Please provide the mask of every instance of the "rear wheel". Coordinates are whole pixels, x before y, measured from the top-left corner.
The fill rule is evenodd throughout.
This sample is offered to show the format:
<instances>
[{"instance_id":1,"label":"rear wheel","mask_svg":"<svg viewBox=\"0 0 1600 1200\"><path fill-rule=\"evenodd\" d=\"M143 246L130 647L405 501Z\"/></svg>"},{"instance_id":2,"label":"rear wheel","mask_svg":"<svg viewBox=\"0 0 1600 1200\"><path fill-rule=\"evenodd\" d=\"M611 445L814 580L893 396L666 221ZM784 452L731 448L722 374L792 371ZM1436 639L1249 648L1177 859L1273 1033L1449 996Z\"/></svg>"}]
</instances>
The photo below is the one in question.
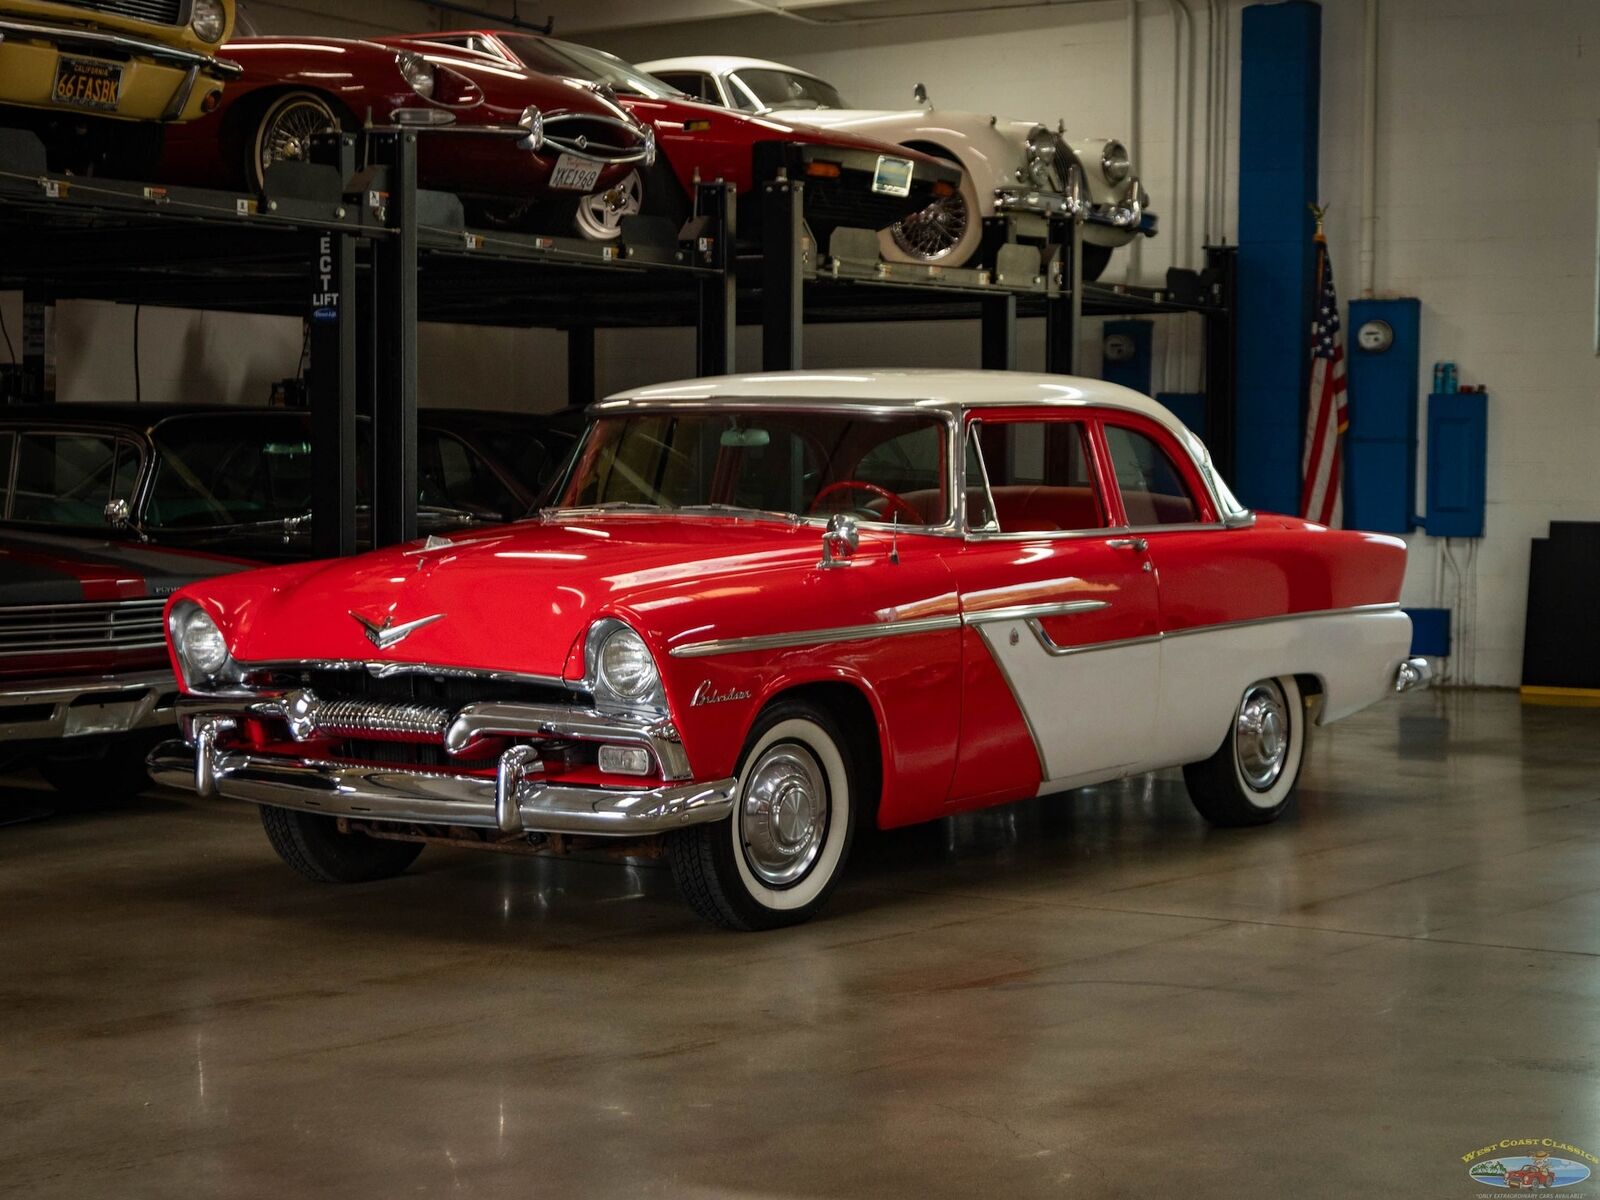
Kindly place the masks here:
<instances>
[{"instance_id":1,"label":"rear wheel","mask_svg":"<svg viewBox=\"0 0 1600 1200\"><path fill-rule=\"evenodd\" d=\"M269 806L260 806L260 818L270 843L283 861L306 878L318 882L356 883L392 877L402 872L418 857L423 847L421 843L375 839L362 834L339 832L336 818Z\"/></svg>"},{"instance_id":2,"label":"rear wheel","mask_svg":"<svg viewBox=\"0 0 1600 1200\"><path fill-rule=\"evenodd\" d=\"M275 163L285 161L309 161L311 140L315 134L337 132L342 128L341 119L327 100L315 92L296 90L276 96L260 114L254 124L253 135L244 140L250 156L243 166L246 182L258 191L263 189L265 170Z\"/></svg>"},{"instance_id":3,"label":"rear wheel","mask_svg":"<svg viewBox=\"0 0 1600 1200\"><path fill-rule=\"evenodd\" d=\"M847 743L829 714L809 703L780 700L759 718L741 759L735 811L729 819L678 831L668 837L668 853L674 877L687 902L700 916L723 927L750 931L803 923L821 908L840 878L853 838L858 774Z\"/></svg>"},{"instance_id":4,"label":"rear wheel","mask_svg":"<svg viewBox=\"0 0 1600 1200\"><path fill-rule=\"evenodd\" d=\"M1296 786L1306 747L1306 711L1299 686L1292 676L1259 680L1246 688L1221 747L1208 760L1184 766L1185 779L1194 806L1210 824L1227 827L1263 824L1276 819L1289 804Z\"/></svg>"}]
</instances>

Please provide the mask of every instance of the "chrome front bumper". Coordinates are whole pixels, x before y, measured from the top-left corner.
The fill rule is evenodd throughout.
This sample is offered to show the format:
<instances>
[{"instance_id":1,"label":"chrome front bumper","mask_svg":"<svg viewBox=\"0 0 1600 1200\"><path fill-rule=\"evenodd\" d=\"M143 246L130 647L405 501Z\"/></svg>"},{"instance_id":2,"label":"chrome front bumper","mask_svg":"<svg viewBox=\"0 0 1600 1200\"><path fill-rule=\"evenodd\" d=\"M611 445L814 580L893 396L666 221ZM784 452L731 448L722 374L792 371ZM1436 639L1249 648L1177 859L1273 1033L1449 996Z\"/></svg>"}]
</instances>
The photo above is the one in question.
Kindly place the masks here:
<instances>
[{"instance_id":1,"label":"chrome front bumper","mask_svg":"<svg viewBox=\"0 0 1600 1200\"><path fill-rule=\"evenodd\" d=\"M734 808L735 780L619 790L549 785L521 777L504 762L497 778L276 758L217 748L214 739L202 736L196 748L180 740L163 743L149 757L150 775L157 783L265 805L360 820L489 829L507 834L534 833L645 836L727 817Z\"/></svg>"},{"instance_id":2,"label":"chrome front bumper","mask_svg":"<svg viewBox=\"0 0 1600 1200\"><path fill-rule=\"evenodd\" d=\"M1154 220L1147 218L1143 196L1136 179L1129 188L1127 196L1115 205L1097 205L1091 202L1080 187L1072 187L1064 192L1043 191L1019 186L1003 186L996 188L994 206L997 214L1022 213L1061 218L1081 218L1087 223L1135 233L1154 234Z\"/></svg>"},{"instance_id":3,"label":"chrome front bumper","mask_svg":"<svg viewBox=\"0 0 1600 1200\"><path fill-rule=\"evenodd\" d=\"M175 724L176 712L172 702L178 686L170 669L77 680L28 681L17 683L0 683L0 740L45 740L120 733Z\"/></svg>"},{"instance_id":4,"label":"chrome front bumper","mask_svg":"<svg viewBox=\"0 0 1600 1200\"><path fill-rule=\"evenodd\" d=\"M1398 693L1427 688L1431 683L1433 674L1431 665L1425 657L1412 657L1401 662L1397 668L1393 689Z\"/></svg>"},{"instance_id":5,"label":"chrome front bumper","mask_svg":"<svg viewBox=\"0 0 1600 1200\"><path fill-rule=\"evenodd\" d=\"M224 82L242 75L244 68L238 63L133 35L78 27L49 25L0 17L0 42L7 37L43 41L69 49L123 53L148 59L160 65L195 71Z\"/></svg>"}]
</instances>

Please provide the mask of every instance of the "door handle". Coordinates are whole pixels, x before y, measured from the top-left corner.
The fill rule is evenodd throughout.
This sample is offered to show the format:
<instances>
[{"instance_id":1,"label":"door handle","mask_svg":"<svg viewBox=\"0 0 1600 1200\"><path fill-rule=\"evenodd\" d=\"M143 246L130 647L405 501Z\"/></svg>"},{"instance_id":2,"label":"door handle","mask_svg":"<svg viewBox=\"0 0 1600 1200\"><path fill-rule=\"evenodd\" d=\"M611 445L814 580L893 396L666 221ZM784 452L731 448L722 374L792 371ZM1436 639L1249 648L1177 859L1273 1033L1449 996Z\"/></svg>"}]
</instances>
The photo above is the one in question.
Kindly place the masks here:
<instances>
[{"instance_id":1,"label":"door handle","mask_svg":"<svg viewBox=\"0 0 1600 1200\"><path fill-rule=\"evenodd\" d=\"M1148 544L1146 539L1142 537L1112 538L1105 543L1111 548L1132 550L1138 552L1146 552Z\"/></svg>"}]
</instances>

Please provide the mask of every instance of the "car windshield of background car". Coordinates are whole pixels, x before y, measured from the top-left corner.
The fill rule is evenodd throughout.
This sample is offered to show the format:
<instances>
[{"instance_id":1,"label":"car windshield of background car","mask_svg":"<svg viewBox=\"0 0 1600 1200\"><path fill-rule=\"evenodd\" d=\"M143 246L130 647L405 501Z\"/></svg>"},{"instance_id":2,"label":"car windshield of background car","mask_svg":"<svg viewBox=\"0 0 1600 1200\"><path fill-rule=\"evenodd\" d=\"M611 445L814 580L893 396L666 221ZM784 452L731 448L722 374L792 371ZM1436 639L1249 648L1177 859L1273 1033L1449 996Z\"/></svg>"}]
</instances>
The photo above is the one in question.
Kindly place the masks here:
<instances>
[{"instance_id":1,"label":"car windshield of background car","mask_svg":"<svg viewBox=\"0 0 1600 1200\"><path fill-rule=\"evenodd\" d=\"M740 107L751 111L786 109L840 109L848 107L833 86L818 79L800 74L770 69L746 68L729 77L735 88L735 98Z\"/></svg>"},{"instance_id":2,"label":"car windshield of background car","mask_svg":"<svg viewBox=\"0 0 1600 1200\"><path fill-rule=\"evenodd\" d=\"M500 39L525 67L543 73L577 79L609 86L616 91L654 99L664 99L679 96L678 90L613 56L584 46L526 34L501 34Z\"/></svg>"}]
</instances>

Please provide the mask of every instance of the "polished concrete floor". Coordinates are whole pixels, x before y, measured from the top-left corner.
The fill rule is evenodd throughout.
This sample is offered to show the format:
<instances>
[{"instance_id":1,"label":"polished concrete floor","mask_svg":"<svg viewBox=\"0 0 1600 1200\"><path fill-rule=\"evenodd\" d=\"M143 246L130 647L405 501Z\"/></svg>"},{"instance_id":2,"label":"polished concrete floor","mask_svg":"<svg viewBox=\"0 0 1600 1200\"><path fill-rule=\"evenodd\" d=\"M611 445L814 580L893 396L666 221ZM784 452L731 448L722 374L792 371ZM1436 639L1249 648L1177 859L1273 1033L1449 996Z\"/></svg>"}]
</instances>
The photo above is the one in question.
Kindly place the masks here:
<instances>
[{"instance_id":1,"label":"polished concrete floor","mask_svg":"<svg viewBox=\"0 0 1600 1200\"><path fill-rule=\"evenodd\" d=\"M764 936L718 933L680 909L664 869L431 850L400 880L340 889L303 883L273 858L251 811L154 792L135 805L72 811L0 829L0 1192L29 1197L761 1196L1475 1196L1462 1157L1501 1138L1550 1137L1600 1154L1600 711L1522 708L1509 693L1407 696L1319 734L1294 812L1265 830L1208 831L1171 774L885 836L864 847L830 909L811 926ZM0 819L48 798L22 780L0 792Z\"/></svg>"}]
</instances>

